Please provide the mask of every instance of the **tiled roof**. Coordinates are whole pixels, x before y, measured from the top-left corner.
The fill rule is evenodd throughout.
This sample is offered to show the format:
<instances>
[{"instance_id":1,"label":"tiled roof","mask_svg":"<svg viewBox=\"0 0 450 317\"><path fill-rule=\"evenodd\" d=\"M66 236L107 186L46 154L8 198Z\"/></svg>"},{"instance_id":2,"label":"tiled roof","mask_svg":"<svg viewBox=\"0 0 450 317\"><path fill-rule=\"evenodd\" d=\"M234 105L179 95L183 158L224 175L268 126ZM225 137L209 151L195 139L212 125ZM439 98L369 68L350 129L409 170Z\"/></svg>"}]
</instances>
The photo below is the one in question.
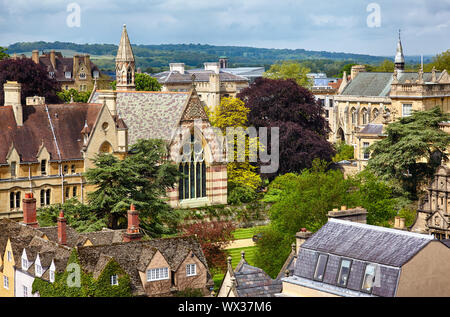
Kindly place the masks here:
<instances>
[{"instance_id":1,"label":"tiled roof","mask_svg":"<svg viewBox=\"0 0 450 317\"><path fill-rule=\"evenodd\" d=\"M118 116L122 118L128 128L129 144L134 145L138 139L157 139L170 140L175 127L177 127L189 98L190 94L186 92L181 93L165 92L127 92L117 91L117 108ZM96 103L99 99L99 91L96 91L93 96L91 102Z\"/></svg>"},{"instance_id":2,"label":"tiled roof","mask_svg":"<svg viewBox=\"0 0 450 317\"><path fill-rule=\"evenodd\" d=\"M62 160L82 159L81 148L82 150L81 133L86 121L91 128L94 124L102 105L94 104L59 104L53 105L23 106L23 126L19 127L16 123L12 107L8 106L0 107L0 124L3 128L3 132L0 135L0 164L6 164L6 157L13 144L21 157L21 162L36 162L38 153L43 144L51 156L51 160L58 160L60 154ZM52 127L53 127L56 139L56 144L53 136Z\"/></svg>"},{"instance_id":3,"label":"tiled roof","mask_svg":"<svg viewBox=\"0 0 450 317\"><path fill-rule=\"evenodd\" d=\"M282 282L279 280L274 280L269 277L262 269L254 267L248 264L245 260L241 260L241 261L234 272L234 276L236 280L236 288L237 296L242 297L271 297L278 293L281 293L282 287Z\"/></svg>"}]
</instances>

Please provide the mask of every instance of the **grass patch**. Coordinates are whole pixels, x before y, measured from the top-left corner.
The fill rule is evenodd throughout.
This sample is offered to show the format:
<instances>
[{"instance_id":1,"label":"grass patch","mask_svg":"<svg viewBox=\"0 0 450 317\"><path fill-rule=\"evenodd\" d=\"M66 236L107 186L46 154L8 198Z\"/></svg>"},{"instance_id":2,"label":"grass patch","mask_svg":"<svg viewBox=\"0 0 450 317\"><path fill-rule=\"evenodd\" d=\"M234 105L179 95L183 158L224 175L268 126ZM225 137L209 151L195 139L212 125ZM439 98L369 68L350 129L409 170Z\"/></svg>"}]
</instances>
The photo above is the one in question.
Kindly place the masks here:
<instances>
[{"instance_id":1,"label":"grass patch","mask_svg":"<svg viewBox=\"0 0 450 317\"><path fill-rule=\"evenodd\" d=\"M248 264L253 266L255 262L256 248L257 247L246 247L244 248L240 248L227 250L227 252L232 258L232 265L233 269L235 269L241 259L241 251L245 251L245 258Z\"/></svg>"},{"instance_id":2,"label":"grass patch","mask_svg":"<svg viewBox=\"0 0 450 317\"><path fill-rule=\"evenodd\" d=\"M236 230L232 233L234 238L234 239L238 240L245 239L250 239L262 229L266 227L264 226L258 226L260 227L244 228L238 229Z\"/></svg>"}]
</instances>

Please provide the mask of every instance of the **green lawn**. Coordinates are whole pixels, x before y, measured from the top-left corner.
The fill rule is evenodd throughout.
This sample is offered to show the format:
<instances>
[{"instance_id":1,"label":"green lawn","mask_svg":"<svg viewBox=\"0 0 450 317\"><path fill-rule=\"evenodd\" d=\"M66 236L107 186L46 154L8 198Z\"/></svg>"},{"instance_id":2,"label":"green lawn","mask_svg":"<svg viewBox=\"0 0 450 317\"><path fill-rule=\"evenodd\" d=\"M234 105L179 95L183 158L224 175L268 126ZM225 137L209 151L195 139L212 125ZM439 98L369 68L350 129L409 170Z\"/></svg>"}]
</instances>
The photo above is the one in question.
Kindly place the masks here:
<instances>
[{"instance_id":1,"label":"green lawn","mask_svg":"<svg viewBox=\"0 0 450 317\"><path fill-rule=\"evenodd\" d=\"M265 227L263 226L259 226L261 227L244 228L238 229L233 232L233 237L237 240L245 239L249 239L251 238L262 229Z\"/></svg>"}]
</instances>

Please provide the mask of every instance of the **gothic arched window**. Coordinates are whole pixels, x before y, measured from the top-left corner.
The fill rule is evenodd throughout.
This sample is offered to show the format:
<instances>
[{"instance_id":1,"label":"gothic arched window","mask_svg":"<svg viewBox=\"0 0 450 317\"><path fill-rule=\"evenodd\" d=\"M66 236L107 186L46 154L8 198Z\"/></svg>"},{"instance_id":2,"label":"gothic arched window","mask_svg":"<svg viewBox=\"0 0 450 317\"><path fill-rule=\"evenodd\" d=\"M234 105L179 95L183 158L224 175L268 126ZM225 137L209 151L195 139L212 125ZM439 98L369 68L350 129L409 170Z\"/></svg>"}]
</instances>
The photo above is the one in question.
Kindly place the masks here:
<instances>
[{"instance_id":1,"label":"gothic arched window","mask_svg":"<svg viewBox=\"0 0 450 317\"><path fill-rule=\"evenodd\" d=\"M204 152L201 141L193 135L191 135L190 142L186 143L182 148L182 161L179 166L179 171L185 175L179 182L179 200L192 199L206 197L206 164L204 160Z\"/></svg>"},{"instance_id":2,"label":"gothic arched window","mask_svg":"<svg viewBox=\"0 0 450 317\"><path fill-rule=\"evenodd\" d=\"M352 108L351 112L352 120L352 124L356 124L357 122L357 112L355 108Z\"/></svg>"},{"instance_id":3,"label":"gothic arched window","mask_svg":"<svg viewBox=\"0 0 450 317\"><path fill-rule=\"evenodd\" d=\"M362 119L363 125L369 124L368 123L369 119L368 117L368 113L367 109L364 108L362 111Z\"/></svg>"}]
</instances>

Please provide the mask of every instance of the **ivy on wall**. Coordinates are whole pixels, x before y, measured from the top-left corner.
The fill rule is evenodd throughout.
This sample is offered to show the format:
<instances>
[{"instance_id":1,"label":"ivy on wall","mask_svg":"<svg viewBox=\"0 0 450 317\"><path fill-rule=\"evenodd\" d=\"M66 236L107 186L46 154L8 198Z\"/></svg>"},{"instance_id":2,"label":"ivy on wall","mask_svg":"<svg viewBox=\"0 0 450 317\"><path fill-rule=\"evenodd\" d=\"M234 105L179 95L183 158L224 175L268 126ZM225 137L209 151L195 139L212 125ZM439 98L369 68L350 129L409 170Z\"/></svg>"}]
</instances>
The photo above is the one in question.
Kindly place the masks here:
<instances>
[{"instance_id":1,"label":"ivy on wall","mask_svg":"<svg viewBox=\"0 0 450 317\"><path fill-rule=\"evenodd\" d=\"M36 277L33 283L32 290L33 293L38 292L41 297L131 297L131 282L130 278L115 260L111 259L105 267L97 279L94 279L92 273L86 273L81 267L76 249L74 249L68 261L66 270L62 273L55 273L55 283L48 282L40 278ZM70 264L77 264L80 268L80 286L72 286L76 282L74 278L74 271L70 269ZM111 275L118 275L118 285L111 285Z\"/></svg>"}]
</instances>

